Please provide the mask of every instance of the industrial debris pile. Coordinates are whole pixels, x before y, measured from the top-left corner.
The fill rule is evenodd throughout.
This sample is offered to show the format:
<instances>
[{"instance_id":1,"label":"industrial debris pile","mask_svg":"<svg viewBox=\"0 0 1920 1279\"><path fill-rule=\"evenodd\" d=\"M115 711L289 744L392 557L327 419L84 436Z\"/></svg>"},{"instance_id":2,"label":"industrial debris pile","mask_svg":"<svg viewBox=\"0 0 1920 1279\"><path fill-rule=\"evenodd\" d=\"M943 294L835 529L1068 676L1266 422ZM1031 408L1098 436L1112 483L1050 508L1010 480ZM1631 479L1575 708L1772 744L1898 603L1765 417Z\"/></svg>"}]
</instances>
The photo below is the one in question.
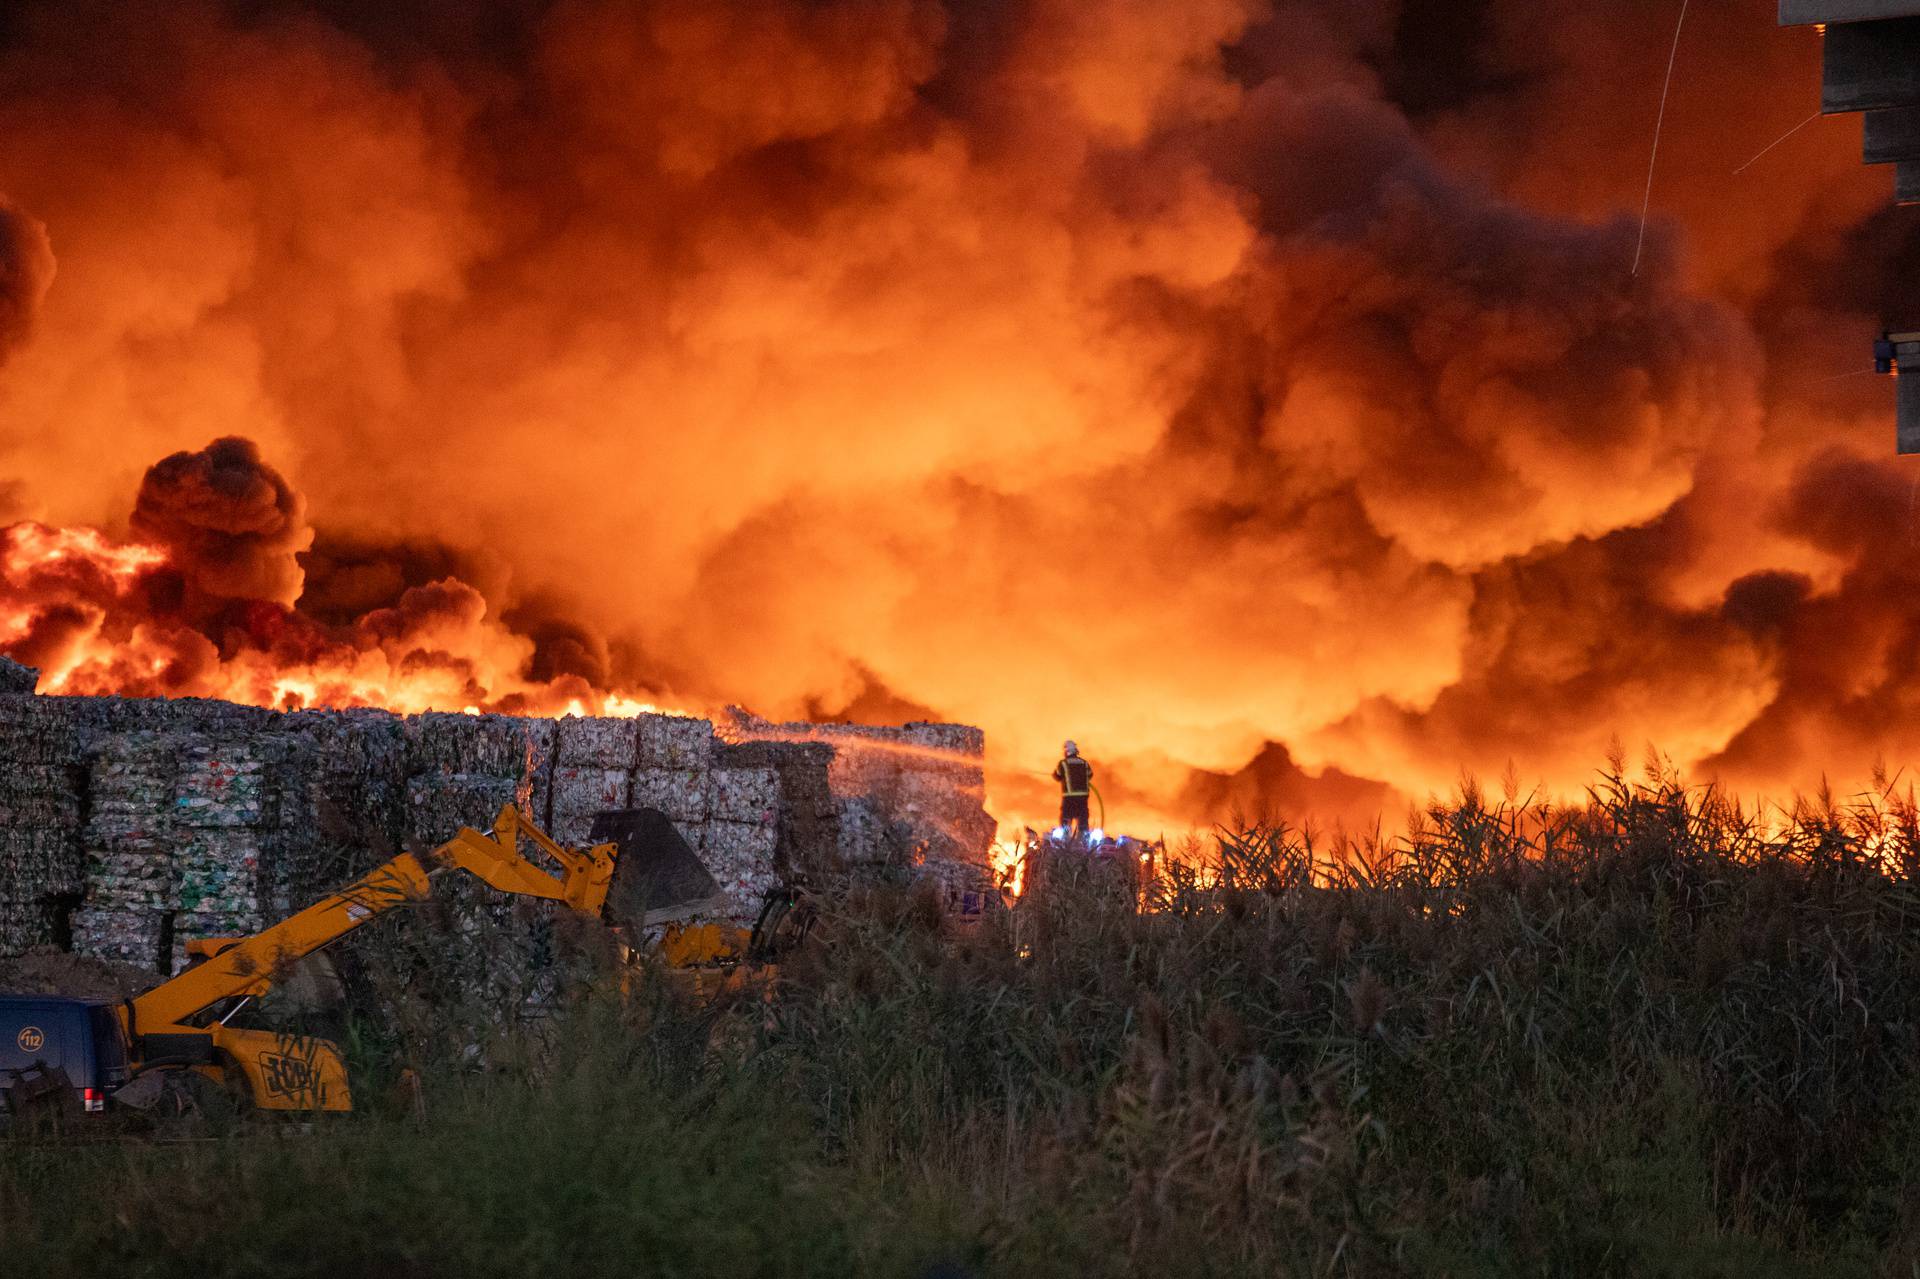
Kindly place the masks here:
<instances>
[{"instance_id":1,"label":"industrial debris pile","mask_svg":"<svg viewBox=\"0 0 1920 1279\"><path fill-rule=\"evenodd\" d=\"M596 812L648 806L667 814L722 887L727 919L749 922L766 890L784 880L852 867L907 866L965 885L985 880L994 824L984 811L981 734L962 726L919 724L896 728L772 724L739 713L717 733L709 721L666 715L547 719L431 712L402 718L379 710L277 712L211 701L35 696L13 682L0 695L0 852L0 956L45 946L161 972L178 971L188 939L255 932L399 850L432 848L464 826L484 826L503 804L514 803L562 842L585 843Z\"/></svg>"}]
</instances>

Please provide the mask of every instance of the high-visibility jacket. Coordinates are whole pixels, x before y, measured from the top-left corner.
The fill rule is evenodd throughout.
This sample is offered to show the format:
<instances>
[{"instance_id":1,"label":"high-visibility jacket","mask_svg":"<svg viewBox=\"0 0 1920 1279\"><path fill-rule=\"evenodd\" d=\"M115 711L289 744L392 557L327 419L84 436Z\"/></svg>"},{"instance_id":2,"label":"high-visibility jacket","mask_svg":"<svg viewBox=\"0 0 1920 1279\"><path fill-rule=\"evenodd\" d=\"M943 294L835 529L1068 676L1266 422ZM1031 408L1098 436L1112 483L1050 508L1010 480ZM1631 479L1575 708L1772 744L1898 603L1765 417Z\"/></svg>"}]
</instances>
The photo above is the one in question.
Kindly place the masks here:
<instances>
[{"instance_id":1,"label":"high-visibility jacket","mask_svg":"<svg viewBox=\"0 0 1920 1279\"><path fill-rule=\"evenodd\" d=\"M1057 764L1052 777L1061 784L1064 795L1069 797L1084 796L1088 794L1093 770L1087 761L1077 756L1067 756Z\"/></svg>"}]
</instances>

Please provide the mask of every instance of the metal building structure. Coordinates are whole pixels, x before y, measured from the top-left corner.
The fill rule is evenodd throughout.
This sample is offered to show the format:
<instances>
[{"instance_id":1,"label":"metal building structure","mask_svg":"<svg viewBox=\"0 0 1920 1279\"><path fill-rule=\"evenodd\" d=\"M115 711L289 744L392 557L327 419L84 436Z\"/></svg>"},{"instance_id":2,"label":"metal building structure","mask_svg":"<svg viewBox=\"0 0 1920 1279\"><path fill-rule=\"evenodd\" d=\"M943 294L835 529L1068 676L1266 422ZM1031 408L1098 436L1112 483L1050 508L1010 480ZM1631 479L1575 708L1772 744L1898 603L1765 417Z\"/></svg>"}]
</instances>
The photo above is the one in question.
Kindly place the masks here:
<instances>
[{"instance_id":1,"label":"metal building structure","mask_svg":"<svg viewBox=\"0 0 1920 1279\"><path fill-rule=\"evenodd\" d=\"M1824 31L1822 109L1825 114L1863 112L1863 162L1893 166L1895 201L1904 204L1920 204L1920 0L1779 0L1779 18L1781 25L1819 25ZM1906 373L1897 379L1898 399L1897 449L1900 454L1920 453L1920 331L1892 330L1876 344L1876 366L1883 372ZM1920 282L1916 282L1914 313L1889 319L1909 329L1920 330Z\"/></svg>"}]
</instances>

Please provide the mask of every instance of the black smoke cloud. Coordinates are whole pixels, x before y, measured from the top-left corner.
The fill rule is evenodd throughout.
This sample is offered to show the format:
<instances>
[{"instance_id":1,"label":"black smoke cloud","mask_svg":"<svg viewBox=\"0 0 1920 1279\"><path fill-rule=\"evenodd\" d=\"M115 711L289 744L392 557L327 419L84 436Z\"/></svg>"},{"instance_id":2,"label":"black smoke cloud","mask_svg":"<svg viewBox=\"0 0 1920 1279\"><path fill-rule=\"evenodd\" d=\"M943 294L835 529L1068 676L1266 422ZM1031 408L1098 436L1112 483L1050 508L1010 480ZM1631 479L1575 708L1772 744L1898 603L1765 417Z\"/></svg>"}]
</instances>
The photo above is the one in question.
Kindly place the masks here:
<instances>
[{"instance_id":1,"label":"black smoke cloud","mask_svg":"<svg viewBox=\"0 0 1920 1279\"><path fill-rule=\"evenodd\" d=\"M269 3L33 7L0 56L1 182L61 243L63 276L0 382L0 463L61 518L115 520L147 459L242 434L298 479L321 530L306 552L271 481L233 509L194 462L135 527L180 549L204 598L290 601L327 635L355 634L383 652L453 651L504 619L522 676L583 686L635 682L782 714L928 709L986 725L1014 805L1044 802L1010 775L1074 735L1144 807L1366 805L1376 784L1411 792L1514 763L1573 789L1616 736L1772 782L1804 781L1849 702L1817 676L1827 626L1912 610L1899 540L1840 535L1806 512L1893 479L1883 386L1847 374L1890 297L1820 284L1848 260L1902 265L1915 239L1853 160L1810 127L1736 184L1731 168L1804 116L1817 47L1734 0L1696 0L1682 46L1645 243L1636 217L1671 26L1639 5L1552 0L945 4L900 0L372 5ZM478 673L448 694L487 700Z\"/></svg>"},{"instance_id":2,"label":"black smoke cloud","mask_svg":"<svg viewBox=\"0 0 1920 1279\"><path fill-rule=\"evenodd\" d=\"M265 462L257 444L243 437L221 437L201 450L176 452L151 466L141 483L130 521L138 536L167 550L171 562L193 594L209 601L256 600L291 606L301 595L304 577L296 556L313 540L302 500L277 470Z\"/></svg>"},{"instance_id":3,"label":"black smoke cloud","mask_svg":"<svg viewBox=\"0 0 1920 1279\"><path fill-rule=\"evenodd\" d=\"M25 342L31 332L34 317L54 275L55 262L45 227L0 195L0 361Z\"/></svg>"}]
</instances>

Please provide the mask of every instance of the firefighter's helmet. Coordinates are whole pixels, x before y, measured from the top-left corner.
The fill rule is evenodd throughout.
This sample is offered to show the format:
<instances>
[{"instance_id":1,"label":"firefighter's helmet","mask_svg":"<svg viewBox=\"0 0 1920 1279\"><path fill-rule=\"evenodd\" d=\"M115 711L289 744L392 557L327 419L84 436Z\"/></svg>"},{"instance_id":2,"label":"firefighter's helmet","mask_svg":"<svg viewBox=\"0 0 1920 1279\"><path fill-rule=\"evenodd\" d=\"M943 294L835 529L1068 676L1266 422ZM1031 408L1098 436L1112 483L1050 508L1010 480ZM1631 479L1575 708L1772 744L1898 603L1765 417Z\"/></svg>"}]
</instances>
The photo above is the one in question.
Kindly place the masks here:
<instances>
[{"instance_id":1,"label":"firefighter's helmet","mask_svg":"<svg viewBox=\"0 0 1920 1279\"><path fill-rule=\"evenodd\" d=\"M1077 755L1078 751L1077 744L1071 740L1067 740L1064 744L1064 753L1069 756Z\"/></svg>"}]
</instances>

